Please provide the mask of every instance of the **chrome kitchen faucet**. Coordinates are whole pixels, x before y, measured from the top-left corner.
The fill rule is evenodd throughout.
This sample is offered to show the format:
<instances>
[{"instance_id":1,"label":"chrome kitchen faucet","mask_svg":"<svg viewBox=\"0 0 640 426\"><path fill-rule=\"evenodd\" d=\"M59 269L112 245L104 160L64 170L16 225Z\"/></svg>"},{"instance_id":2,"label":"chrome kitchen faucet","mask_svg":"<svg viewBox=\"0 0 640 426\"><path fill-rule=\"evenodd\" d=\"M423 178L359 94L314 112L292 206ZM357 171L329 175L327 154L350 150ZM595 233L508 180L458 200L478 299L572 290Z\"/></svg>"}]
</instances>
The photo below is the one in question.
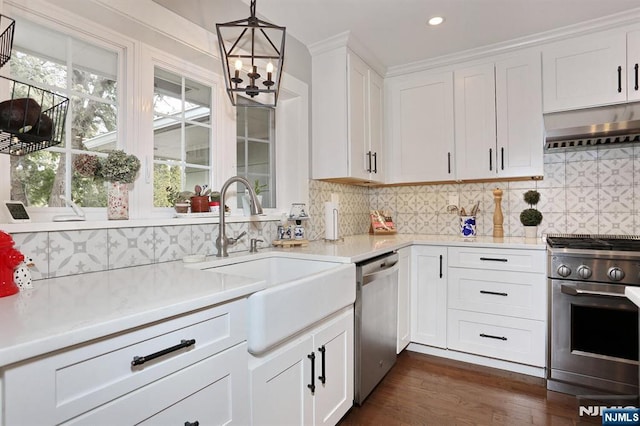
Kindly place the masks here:
<instances>
[{"instance_id":1,"label":"chrome kitchen faucet","mask_svg":"<svg viewBox=\"0 0 640 426\"><path fill-rule=\"evenodd\" d=\"M243 183L249 192L251 214L254 215L262 214L263 212L262 208L252 187L248 180L240 176L233 176L224 183L220 191L220 201L219 232L216 242L216 246L217 252L216 257L228 257L227 247L234 244L247 232L244 232L234 238L229 238L226 236L225 225L225 201L226 193L230 185L235 182Z\"/></svg>"}]
</instances>

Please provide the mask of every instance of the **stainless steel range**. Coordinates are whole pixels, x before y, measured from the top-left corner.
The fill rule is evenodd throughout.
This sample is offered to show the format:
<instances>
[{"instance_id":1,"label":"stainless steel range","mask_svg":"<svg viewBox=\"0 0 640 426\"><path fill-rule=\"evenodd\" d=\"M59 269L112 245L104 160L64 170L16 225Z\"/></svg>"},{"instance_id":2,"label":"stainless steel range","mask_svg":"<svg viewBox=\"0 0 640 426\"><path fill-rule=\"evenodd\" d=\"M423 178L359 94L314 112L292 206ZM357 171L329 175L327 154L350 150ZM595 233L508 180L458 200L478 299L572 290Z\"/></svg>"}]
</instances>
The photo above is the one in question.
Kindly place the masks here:
<instances>
[{"instance_id":1,"label":"stainless steel range","mask_svg":"<svg viewBox=\"0 0 640 426\"><path fill-rule=\"evenodd\" d=\"M640 286L640 236L566 235L552 234L547 236L548 254L548 276L550 288L550 359L547 385L548 389L576 395L638 395L639 336L637 307L624 296L625 286Z\"/></svg>"}]
</instances>

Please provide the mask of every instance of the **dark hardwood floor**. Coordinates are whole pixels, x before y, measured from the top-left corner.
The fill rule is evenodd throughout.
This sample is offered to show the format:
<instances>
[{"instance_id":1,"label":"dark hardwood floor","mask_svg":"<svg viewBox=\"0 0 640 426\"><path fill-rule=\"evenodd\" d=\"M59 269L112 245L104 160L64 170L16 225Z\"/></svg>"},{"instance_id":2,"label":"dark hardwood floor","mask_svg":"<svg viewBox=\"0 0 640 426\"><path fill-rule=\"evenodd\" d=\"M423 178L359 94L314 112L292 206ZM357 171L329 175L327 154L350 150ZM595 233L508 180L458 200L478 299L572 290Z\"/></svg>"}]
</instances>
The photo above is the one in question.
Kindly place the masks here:
<instances>
[{"instance_id":1,"label":"dark hardwood floor","mask_svg":"<svg viewBox=\"0 0 640 426\"><path fill-rule=\"evenodd\" d=\"M340 426L357 425L523 425L556 425L601 424L601 418L579 417L577 398L564 394L547 391L543 379L444 359L407 351L400 354L396 365L365 401L362 407L354 406L340 422Z\"/></svg>"}]
</instances>

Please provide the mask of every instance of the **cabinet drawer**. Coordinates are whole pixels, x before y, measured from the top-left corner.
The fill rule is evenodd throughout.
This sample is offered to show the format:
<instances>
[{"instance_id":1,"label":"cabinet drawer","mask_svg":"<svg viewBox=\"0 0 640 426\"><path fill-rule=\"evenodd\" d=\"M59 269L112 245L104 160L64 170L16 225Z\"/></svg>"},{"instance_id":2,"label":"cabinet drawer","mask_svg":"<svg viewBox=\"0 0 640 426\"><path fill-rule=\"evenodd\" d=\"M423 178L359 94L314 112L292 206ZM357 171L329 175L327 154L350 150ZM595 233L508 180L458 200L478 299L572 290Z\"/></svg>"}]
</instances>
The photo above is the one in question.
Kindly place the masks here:
<instances>
[{"instance_id":1,"label":"cabinet drawer","mask_svg":"<svg viewBox=\"0 0 640 426\"><path fill-rule=\"evenodd\" d=\"M5 370L5 400L7 424L34 424L59 423L106 403L205 358L246 340L245 318L246 314L246 298L230 303L216 306L93 341L12 366ZM132 366L134 356L147 356L177 345L183 340L196 340L192 346L172 351L140 365ZM38 401L39 410L32 410L32 401Z\"/></svg>"},{"instance_id":2,"label":"cabinet drawer","mask_svg":"<svg viewBox=\"0 0 640 426\"><path fill-rule=\"evenodd\" d=\"M124 424L157 425L180 425L198 422L203 425L248 424L249 405L246 397L248 389L248 380L247 361L248 355L246 342L208 358L140 389L67 422L63 425L83 425L92 426Z\"/></svg>"},{"instance_id":3,"label":"cabinet drawer","mask_svg":"<svg viewBox=\"0 0 640 426\"><path fill-rule=\"evenodd\" d=\"M531 272L544 274L546 271L546 252L542 250L496 249L465 247L450 247L448 250L448 267L459 267L483 269L510 271Z\"/></svg>"},{"instance_id":4,"label":"cabinet drawer","mask_svg":"<svg viewBox=\"0 0 640 426\"><path fill-rule=\"evenodd\" d=\"M451 268L449 272L448 293L448 307L458 309L539 320L545 320L547 316L546 278L545 274L523 273L508 271L483 270L479 271L467 268Z\"/></svg>"},{"instance_id":5,"label":"cabinet drawer","mask_svg":"<svg viewBox=\"0 0 640 426\"><path fill-rule=\"evenodd\" d=\"M454 350L515 362L541 367L545 366L546 349L545 322L480 313L448 309L448 348Z\"/></svg>"}]
</instances>

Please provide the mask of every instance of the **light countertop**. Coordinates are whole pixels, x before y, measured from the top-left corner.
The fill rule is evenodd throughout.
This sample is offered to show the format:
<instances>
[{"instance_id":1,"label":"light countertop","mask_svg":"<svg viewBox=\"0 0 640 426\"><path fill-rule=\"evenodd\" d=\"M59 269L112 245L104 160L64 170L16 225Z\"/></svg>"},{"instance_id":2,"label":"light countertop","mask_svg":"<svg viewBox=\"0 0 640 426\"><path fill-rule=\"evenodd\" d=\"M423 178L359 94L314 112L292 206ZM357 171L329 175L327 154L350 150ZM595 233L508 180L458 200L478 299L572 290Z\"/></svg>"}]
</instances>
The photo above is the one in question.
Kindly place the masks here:
<instances>
[{"instance_id":1,"label":"light countertop","mask_svg":"<svg viewBox=\"0 0 640 426\"><path fill-rule=\"evenodd\" d=\"M0 323L3 329L0 335L0 367L72 345L198 309L246 296L265 288L266 282L199 269L234 262L241 258L278 255L344 263L354 263L414 244L450 246L469 246L501 248L546 250L542 240L527 241L523 238L506 238L498 241L490 237L478 237L474 240L465 241L461 237L429 235L364 235L347 237L335 242L315 241L306 247L261 249L258 254L236 253L225 259L210 257L202 264L188 264L178 261L40 280L34 282L34 288L0 299Z\"/></svg>"},{"instance_id":2,"label":"light countertop","mask_svg":"<svg viewBox=\"0 0 640 426\"><path fill-rule=\"evenodd\" d=\"M170 262L35 281L34 288L11 296L0 298L0 366L4 365L96 338L251 294L266 287L264 281L186 268L182 262Z\"/></svg>"}]
</instances>

